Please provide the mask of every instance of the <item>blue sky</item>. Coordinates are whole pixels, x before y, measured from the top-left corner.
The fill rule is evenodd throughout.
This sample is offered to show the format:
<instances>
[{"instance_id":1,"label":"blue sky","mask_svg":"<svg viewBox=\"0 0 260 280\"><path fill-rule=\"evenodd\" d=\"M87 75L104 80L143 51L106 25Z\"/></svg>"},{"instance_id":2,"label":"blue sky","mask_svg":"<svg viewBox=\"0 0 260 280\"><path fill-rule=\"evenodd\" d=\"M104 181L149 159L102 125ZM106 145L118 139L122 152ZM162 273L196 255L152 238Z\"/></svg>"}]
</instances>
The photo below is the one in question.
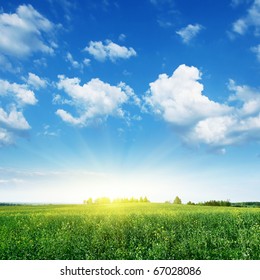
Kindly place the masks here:
<instances>
[{"instance_id":1,"label":"blue sky","mask_svg":"<svg viewBox=\"0 0 260 280\"><path fill-rule=\"evenodd\" d=\"M109 196L114 197L147 196L153 201L171 200L178 194L184 202L191 200L196 202L213 199L229 199L233 201L254 201L260 199L260 144L260 0L198 1L158 0L128 1L111 0L81 1L58 0L32 1L0 1L0 201L17 202L80 202L89 197Z\"/></svg>"}]
</instances>

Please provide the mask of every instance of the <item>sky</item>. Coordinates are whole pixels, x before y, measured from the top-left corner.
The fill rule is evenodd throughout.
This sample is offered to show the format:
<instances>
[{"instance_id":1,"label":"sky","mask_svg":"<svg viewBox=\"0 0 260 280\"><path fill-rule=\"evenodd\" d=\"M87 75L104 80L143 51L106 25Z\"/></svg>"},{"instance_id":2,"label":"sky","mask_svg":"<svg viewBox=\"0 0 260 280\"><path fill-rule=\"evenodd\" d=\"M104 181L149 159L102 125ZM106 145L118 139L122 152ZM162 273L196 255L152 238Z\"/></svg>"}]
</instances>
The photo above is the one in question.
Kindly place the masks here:
<instances>
[{"instance_id":1,"label":"sky","mask_svg":"<svg viewBox=\"0 0 260 280\"><path fill-rule=\"evenodd\" d=\"M162 202L174 199L177 194L183 202L192 201L197 202L209 200L260 201L260 0L225 0L219 1L199 0L84 0L6 1L0 0L0 202L69 203L81 203L84 199L107 196L111 198L147 196L151 201Z\"/></svg>"}]
</instances>

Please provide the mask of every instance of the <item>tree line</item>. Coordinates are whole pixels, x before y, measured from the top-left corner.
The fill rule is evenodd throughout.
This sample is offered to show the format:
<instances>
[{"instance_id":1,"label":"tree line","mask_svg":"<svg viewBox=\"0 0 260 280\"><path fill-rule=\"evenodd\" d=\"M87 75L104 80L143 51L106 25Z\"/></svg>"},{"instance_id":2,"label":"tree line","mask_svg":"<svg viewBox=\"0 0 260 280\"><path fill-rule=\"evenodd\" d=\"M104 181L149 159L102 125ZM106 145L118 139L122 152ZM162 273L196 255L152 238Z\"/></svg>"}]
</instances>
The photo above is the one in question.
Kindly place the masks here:
<instances>
[{"instance_id":1,"label":"tree line","mask_svg":"<svg viewBox=\"0 0 260 280\"><path fill-rule=\"evenodd\" d=\"M128 198L117 198L113 200L109 199L111 198L106 197L96 198L94 201L92 198L88 198L88 199L83 201L84 204L102 204L119 203L149 203L150 201L146 196L144 197L140 197L139 199L134 197Z\"/></svg>"},{"instance_id":2,"label":"tree line","mask_svg":"<svg viewBox=\"0 0 260 280\"><path fill-rule=\"evenodd\" d=\"M139 199L134 197L128 198L117 198L113 200L107 197L103 197L97 198L94 201L92 198L88 198L88 199L83 201L84 204L100 204L121 203L147 203L151 201L145 196L146 197L140 197ZM208 206L218 206L227 207L231 206L240 207L260 206L260 202L259 204L255 202L249 203L244 202L238 203L232 203L228 200L210 200L208 201L196 203L190 201L185 204L189 205ZM177 196L171 201L165 201L165 203L170 204L180 205L183 204L181 198Z\"/></svg>"}]
</instances>

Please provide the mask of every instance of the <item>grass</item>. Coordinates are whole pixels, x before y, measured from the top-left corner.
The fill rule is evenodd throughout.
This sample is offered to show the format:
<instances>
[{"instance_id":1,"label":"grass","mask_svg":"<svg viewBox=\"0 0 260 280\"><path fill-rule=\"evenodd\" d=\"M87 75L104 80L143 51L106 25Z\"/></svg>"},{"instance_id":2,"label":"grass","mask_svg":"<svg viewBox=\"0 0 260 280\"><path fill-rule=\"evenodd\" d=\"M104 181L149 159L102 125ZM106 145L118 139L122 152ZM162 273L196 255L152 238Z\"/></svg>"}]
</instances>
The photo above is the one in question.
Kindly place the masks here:
<instances>
[{"instance_id":1,"label":"grass","mask_svg":"<svg viewBox=\"0 0 260 280\"><path fill-rule=\"evenodd\" d=\"M136 204L81 205L20 206L0 207L0 259L10 259L14 260L21 259L104 259L193 259L223 259L260 259L260 208L241 208L176 205L149 203L140 203Z\"/></svg>"}]
</instances>

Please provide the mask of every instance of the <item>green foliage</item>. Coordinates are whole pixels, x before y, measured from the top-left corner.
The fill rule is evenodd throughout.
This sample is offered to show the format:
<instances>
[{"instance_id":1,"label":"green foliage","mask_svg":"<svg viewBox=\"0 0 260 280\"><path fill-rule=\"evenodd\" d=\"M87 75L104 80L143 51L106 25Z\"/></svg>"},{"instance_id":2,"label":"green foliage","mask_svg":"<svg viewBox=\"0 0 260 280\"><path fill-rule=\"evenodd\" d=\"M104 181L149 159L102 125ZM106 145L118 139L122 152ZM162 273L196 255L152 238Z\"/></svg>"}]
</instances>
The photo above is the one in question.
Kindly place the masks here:
<instances>
[{"instance_id":1,"label":"green foliage","mask_svg":"<svg viewBox=\"0 0 260 280\"><path fill-rule=\"evenodd\" d=\"M75 260L116 259L195 259L213 260L218 259L260 259L260 208L213 207L147 203L97 204L96 203L84 205L12 206L14 207L0 207L0 260L11 259L15 260L22 259L58 259L62 260L69 259Z\"/></svg>"},{"instance_id":2,"label":"green foliage","mask_svg":"<svg viewBox=\"0 0 260 280\"><path fill-rule=\"evenodd\" d=\"M107 204L111 203L110 198L106 197L100 197L102 198L97 198L95 201L96 204Z\"/></svg>"},{"instance_id":3,"label":"green foliage","mask_svg":"<svg viewBox=\"0 0 260 280\"><path fill-rule=\"evenodd\" d=\"M194 205L196 204L190 201L188 201L187 205Z\"/></svg>"},{"instance_id":4,"label":"green foliage","mask_svg":"<svg viewBox=\"0 0 260 280\"><path fill-rule=\"evenodd\" d=\"M211 206L231 206L231 202L227 200L226 201L220 200L222 201L211 200L209 201L207 201L202 203L198 203L198 205Z\"/></svg>"},{"instance_id":5,"label":"green foliage","mask_svg":"<svg viewBox=\"0 0 260 280\"><path fill-rule=\"evenodd\" d=\"M260 202L234 202L236 203L231 203L232 206L237 207L260 207Z\"/></svg>"},{"instance_id":6,"label":"green foliage","mask_svg":"<svg viewBox=\"0 0 260 280\"><path fill-rule=\"evenodd\" d=\"M173 204L182 204L182 203L181 199L177 196L176 196L173 202Z\"/></svg>"},{"instance_id":7,"label":"green foliage","mask_svg":"<svg viewBox=\"0 0 260 280\"><path fill-rule=\"evenodd\" d=\"M150 202L146 196L144 198L142 197L140 197L139 201L137 198L131 197L130 199L126 198L117 198L112 201L112 203L133 203L142 202L146 203ZM103 198L97 198L94 202L94 203L99 204L106 204L111 203L110 199L105 197L101 197ZM83 204L92 204L93 202L92 198L87 199L89 200L85 200L84 199Z\"/></svg>"},{"instance_id":8,"label":"green foliage","mask_svg":"<svg viewBox=\"0 0 260 280\"><path fill-rule=\"evenodd\" d=\"M87 199L89 200L84 200L83 203L86 204L92 204L93 203L93 199L91 198Z\"/></svg>"}]
</instances>

